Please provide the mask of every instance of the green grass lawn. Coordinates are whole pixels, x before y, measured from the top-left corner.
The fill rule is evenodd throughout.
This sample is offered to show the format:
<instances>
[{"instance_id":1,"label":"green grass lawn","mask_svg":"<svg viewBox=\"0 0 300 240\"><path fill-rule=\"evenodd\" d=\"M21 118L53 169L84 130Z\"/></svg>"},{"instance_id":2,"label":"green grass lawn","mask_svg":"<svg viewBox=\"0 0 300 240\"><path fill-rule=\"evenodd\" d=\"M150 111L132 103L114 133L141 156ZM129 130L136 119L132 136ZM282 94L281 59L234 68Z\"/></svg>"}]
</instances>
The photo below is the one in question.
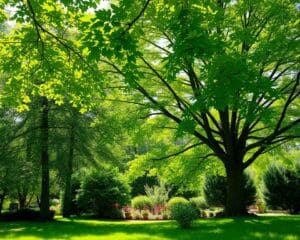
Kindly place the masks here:
<instances>
[{"instance_id":1,"label":"green grass lawn","mask_svg":"<svg viewBox=\"0 0 300 240\"><path fill-rule=\"evenodd\" d=\"M31 222L0 222L0 239L23 240L50 239L57 240L61 239L70 240L91 240L95 239L104 240L166 240L176 239L191 240L197 239L206 240L236 240L240 239L247 240L267 240L271 239L282 240L300 240L300 215L296 216L266 216L245 218L225 219L205 219L195 221L192 228L187 230L178 229L175 222L171 221L137 221L133 222L125 221L105 221L76 219L70 220L59 218L55 221L47 223Z\"/></svg>"}]
</instances>

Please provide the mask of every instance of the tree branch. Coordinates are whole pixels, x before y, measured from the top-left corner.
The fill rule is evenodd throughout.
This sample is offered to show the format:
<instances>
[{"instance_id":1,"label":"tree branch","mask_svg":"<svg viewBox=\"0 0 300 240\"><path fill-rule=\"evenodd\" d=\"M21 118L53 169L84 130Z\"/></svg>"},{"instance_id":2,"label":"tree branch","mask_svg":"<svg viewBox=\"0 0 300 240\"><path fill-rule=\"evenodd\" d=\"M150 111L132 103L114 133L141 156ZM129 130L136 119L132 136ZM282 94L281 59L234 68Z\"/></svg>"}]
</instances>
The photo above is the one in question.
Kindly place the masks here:
<instances>
[{"instance_id":1,"label":"tree branch","mask_svg":"<svg viewBox=\"0 0 300 240\"><path fill-rule=\"evenodd\" d=\"M127 25L126 31L129 31L134 24L141 18L150 2L150 0L147 0L142 9L136 17L129 23Z\"/></svg>"},{"instance_id":2,"label":"tree branch","mask_svg":"<svg viewBox=\"0 0 300 240\"><path fill-rule=\"evenodd\" d=\"M162 160L177 156L187 151L203 144L204 143L196 143L198 144L194 144L185 148L182 150L172 154L165 156L161 158L156 158L150 159L155 161L159 160Z\"/></svg>"}]
</instances>

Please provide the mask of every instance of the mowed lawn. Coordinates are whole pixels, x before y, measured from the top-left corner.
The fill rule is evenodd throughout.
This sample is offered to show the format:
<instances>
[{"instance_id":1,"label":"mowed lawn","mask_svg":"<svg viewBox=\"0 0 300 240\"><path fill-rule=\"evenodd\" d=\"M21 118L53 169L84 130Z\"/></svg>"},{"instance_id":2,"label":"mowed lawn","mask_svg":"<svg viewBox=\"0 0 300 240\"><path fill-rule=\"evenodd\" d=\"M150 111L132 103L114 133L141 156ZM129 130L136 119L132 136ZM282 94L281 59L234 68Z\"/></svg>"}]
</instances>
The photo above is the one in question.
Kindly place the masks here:
<instances>
[{"instance_id":1,"label":"mowed lawn","mask_svg":"<svg viewBox=\"0 0 300 240\"><path fill-rule=\"evenodd\" d=\"M31 222L0 222L0 239L23 240L50 239L57 240L61 239L70 240L146 240L168 240L175 239L192 240L196 239L207 240L236 240L240 239L247 240L300 240L300 215L296 216L265 216L245 218L223 219L203 219L195 221L192 228L187 230L178 229L175 222L171 221L110 221L75 219L71 220L59 218L52 222L47 223Z\"/></svg>"}]
</instances>

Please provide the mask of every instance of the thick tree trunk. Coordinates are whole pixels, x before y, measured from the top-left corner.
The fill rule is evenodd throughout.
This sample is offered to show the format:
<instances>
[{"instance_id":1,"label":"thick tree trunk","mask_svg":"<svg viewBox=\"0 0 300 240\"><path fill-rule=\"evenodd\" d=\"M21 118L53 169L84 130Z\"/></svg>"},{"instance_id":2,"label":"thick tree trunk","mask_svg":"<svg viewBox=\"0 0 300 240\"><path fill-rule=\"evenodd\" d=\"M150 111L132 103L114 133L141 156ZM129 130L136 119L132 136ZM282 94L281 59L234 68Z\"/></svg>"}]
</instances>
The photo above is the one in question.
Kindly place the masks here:
<instances>
[{"instance_id":1,"label":"thick tree trunk","mask_svg":"<svg viewBox=\"0 0 300 240\"><path fill-rule=\"evenodd\" d=\"M18 197L19 204L19 208L21 209L25 209L26 207L26 198L28 197L21 195Z\"/></svg>"},{"instance_id":2,"label":"thick tree trunk","mask_svg":"<svg viewBox=\"0 0 300 240\"><path fill-rule=\"evenodd\" d=\"M63 216L66 217L70 217L71 213L72 197L71 188L72 190L72 182L71 182L73 167L74 149L75 139L74 124L73 122L70 131L69 149L69 153L67 166L65 180L65 186L63 204Z\"/></svg>"},{"instance_id":3,"label":"thick tree trunk","mask_svg":"<svg viewBox=\"0 0 300 240\"><path fill-rule=\"evenodd\" d=\"M243 216L247 215L247 210L245 204L243 193L243 169L241 165L243 165L236 162L231 163L225 166L226 170L227 180L227 197L225 209L225 215L231 217L239 216Z\"/></svg>"},{"instance_id":4,"label":"thick tree trunk","mask_svg":"<svg viewBox=\"0 0 300 240\"><path fill-rule=\"evenodd\" d=\"M41 116L41 160L42 176L41 195L40 206L41 216L42 220L48 220L50 216L49 207L49 163L48 142L49 132L48 119L49 105L48 101L45 97L41 97L41 105L42 109Z\"/></svg>"}]
</instances>

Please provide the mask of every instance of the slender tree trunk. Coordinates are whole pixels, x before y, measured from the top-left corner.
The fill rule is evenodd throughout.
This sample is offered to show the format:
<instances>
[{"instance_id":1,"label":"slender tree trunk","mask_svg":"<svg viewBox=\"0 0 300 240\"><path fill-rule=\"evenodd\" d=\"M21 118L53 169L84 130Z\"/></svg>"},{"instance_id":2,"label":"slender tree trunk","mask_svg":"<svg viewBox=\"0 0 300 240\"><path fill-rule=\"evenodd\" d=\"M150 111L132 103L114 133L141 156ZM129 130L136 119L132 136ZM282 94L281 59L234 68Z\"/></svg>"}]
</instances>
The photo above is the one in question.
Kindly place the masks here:
<instances>
[{"instance_id":1,"label":"slender tree trunk","mask_svg":"<svg viewBox=\"0 0 300 240\"><path fill-rule=\"evenodd\" d=\"M36 195L36 202L39 208L41 208L41 204L40 199L38 195Z\"/></svg>"},{"instance_id":2,"label":"slender tree trunk","mask_svg":"<svg viewBox=\"0 0 300 240\"><path fill-rule=\"evenodd\" d=\"M41 196L40 204L41 218L43 220L48 220L50 215L49 208L49 159L48 146L49 128L48 124L49 124L48 120L49 104L47 98L43 97L41 99L41 106L42 110L41 115L41 163L42 175Z\"/></svg>"},{"instance_id":3,"label":"slender tree trunk","mask_svg":"<svg viewBox=\"0 0 300 240\"><path fill-rule=\"evenodd\" d=\"M225 215L231 217L239 216L243 216L247 215L247 210L245 204L243 193L243 173L242 162L240 161L231 161L230 163L225 166L226 170L227 184L227 196L225 210Z\"/></svg>"},{"instance_id":4,"label":"slender tree trunk","mask_svg":"<svg viewBox=\"0 0 300 240\"><path fill-rule=\"evenodd\" d=\"M66 174L64 195L63 204L63 216L66 217L70 217L71 213L72 197L72 192L71 194L72 188L72 177L73 165L74 151L75 137L74 124L74 120L72 120L71 128L70 130L69 149L69 153L67 167Z\"/></svg>"}]
</instances>

